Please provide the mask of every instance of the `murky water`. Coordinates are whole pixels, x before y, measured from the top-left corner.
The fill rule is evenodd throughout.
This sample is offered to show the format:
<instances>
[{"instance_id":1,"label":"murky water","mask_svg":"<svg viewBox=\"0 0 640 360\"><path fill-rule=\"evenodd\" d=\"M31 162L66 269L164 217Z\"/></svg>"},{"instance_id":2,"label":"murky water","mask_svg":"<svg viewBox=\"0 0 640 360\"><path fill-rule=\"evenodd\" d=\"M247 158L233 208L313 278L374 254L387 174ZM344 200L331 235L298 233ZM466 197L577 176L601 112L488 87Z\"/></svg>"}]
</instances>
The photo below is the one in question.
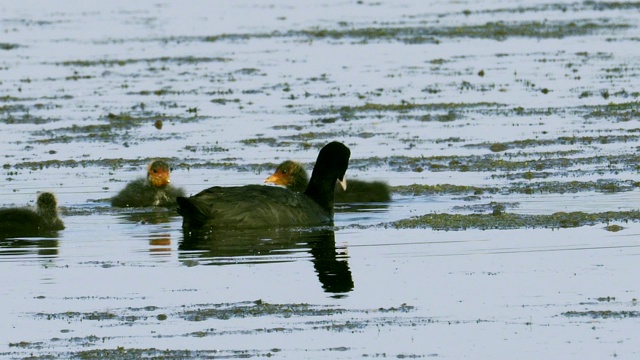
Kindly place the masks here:
<instances>
[{"instance_id":1,"label":"murky water","mask_svg":"<svg viewBox=\"0 0 640 360\"><path fill-rule=\"evenodd\" d=\"M2 304L0 353L4 357L159 357L404 358L584 358L636 358L640 352L637 268L640 257L640 227L633 212L637 209L640 73L638 58L640 7L637 3L577 2L363 1L281 2L74 2L23 1L0 3L0 152L2 156L0 207L33 205L38 191L51 190L58 196L66 228L54 237L0 240L0 297ZM117 210L107 202L127 182L142 175L150 159L163 158L173 165L172 182L192 194L210 186L260 183L285 158L312 164L320 147L331 140L341 140L352 149L349 178L384 180L394 187L393 201L387 204L347 204L338 206L333 228L211 233L204 241L182 233L181 218L170 209ZM495 221L502 213L538 219L563 211L579 220L504 226ZM441 230L422 215L485 220L485 225L468 222L458 231ZM397 221L419 219L411 226ZM457 229L445 221L440 228Z\"/></svg>"}]
</instances>

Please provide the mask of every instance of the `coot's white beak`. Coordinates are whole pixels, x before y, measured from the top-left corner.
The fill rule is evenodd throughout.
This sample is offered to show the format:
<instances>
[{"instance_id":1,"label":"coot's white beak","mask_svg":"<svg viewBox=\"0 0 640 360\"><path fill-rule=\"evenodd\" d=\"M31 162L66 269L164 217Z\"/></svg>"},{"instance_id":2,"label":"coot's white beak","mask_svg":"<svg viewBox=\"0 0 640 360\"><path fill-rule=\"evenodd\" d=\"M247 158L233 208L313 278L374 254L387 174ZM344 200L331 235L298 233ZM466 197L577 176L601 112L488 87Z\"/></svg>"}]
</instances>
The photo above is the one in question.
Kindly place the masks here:
<instances>
[{"instance_id":1,"label":"coot's white beak","mask_svg":"<svg viewBox=\"0 0 640 360\"><path fill-rule=\"evenodd\" d=\"M343 176L343 180L339 181L339 183L344 191L346 191L347 187L347 181L346 176L347 175Z\"/></svg>"}]
</instances>

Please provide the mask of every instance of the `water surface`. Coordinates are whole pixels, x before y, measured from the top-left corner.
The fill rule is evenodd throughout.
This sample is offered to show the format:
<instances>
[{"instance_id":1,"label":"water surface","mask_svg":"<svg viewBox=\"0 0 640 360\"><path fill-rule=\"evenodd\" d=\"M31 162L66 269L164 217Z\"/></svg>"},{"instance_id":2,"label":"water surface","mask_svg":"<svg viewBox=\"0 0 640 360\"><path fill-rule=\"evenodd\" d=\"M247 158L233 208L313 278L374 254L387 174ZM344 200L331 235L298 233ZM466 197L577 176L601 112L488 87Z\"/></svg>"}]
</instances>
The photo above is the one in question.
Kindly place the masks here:
<instances>
[{"instance_id":1,"label":"water surface","mask_svg":"<svg viewBox=\"0 0 640 360\"><path fill-rule=\"evenodd\" d=\"M33 205L39 191L52 190L58 197L66 229L48 238L0 239L0 298L3 305L0 352L6 358L272 357L287 358L514 358L635 358L638 354L638 287L636 277L640 243L636 211L638 158L638 4L630 2L490 2L448 1L356 2L326 1L303 5L296 2L107 2L103 3L26 1L0 4L0 99L1 207ZM295 159L311 167L320 148L332 139L344 142L353 151L347 177L387 181L393 188L393 202L382 204L344 204L337 206L334 228L217 232L195 237L182 231L181 218L171 209L112 210L107 200L128 182L142 175L150 159L163 158L172 165L172 183L193 194L207 187L261 183L282 160ZM524 225L507 226L497 220L510 215L536 220ZM424 215L461 220L462 228L444 221L436 226Z\"/></svg>"}]
</instances>

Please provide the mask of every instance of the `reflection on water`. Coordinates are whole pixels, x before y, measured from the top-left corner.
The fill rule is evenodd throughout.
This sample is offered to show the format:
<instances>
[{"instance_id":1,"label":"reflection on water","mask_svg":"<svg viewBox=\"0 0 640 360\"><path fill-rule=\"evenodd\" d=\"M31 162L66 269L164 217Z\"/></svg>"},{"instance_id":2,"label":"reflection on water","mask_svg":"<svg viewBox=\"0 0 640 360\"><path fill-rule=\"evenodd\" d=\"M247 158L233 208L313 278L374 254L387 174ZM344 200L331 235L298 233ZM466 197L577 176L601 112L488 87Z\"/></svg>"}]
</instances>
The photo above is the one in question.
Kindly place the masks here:
<instances>
[{"instance_id":1,"label":"reflection on water","mask_svg":"<svg viewBox=\"0 0 640 360\"><path fill-rule=\"evenodd\" d=\"M188 264L196 259L200 263L211 265L218 265L244 263L258 263L291 261L309 253L319 280L324 290L331 293L344 293L353 290L354 284L347 260L346 248L336 248L335 234L332 229L299 230L283 229L271 229L187 230L183 231L183 240L179 247L179 259Z\"/></svg>"},{"instance_id":2,"label":"reflection on water","mask_svg":"<svg viewBox=\"0 0 640 360\"><path fill-rule=\"evenodd\" d=\"M31 255L35 255L39 257L56 257L59 255L58 246L59 248L58 240L54 238L32 238L28 239L20 238L14 239L0 239L0 256L11 258L16 257L22 257Z\"/></svg>"},{"instance_id":3,"label":"reflection on water","mask_svg":"<svg viewBox=\"0 0 640 360\"><path fill-rule=\"evenodd\" d=\"M171 256L171 235L168 233L160 233L156 234L149 234L149 242L150 248L149 250L151 254L161 256Z\"/></svg>"},{"instance_id":4,"label":"reflection on water","mask_svg":"<svg viewBox=\"0 0 640 360\"><path fill-rule=\"evenodd\" d=\"M334 223L338 226L355 224L360 225L372 225L387 221L390 208L390 203L341 203L335 205L335 212L338 216L334 219Z\"/></svg>"},{"instance_id":5,"label":"reflection on water","mask_svg":"<svg viewBox=\"0 0 640 360\"><path fill-rule=\"evenodd\" d=\"M335 205L335 213L372 213L385 212L389 210L389 203L341 203Z\"/></svg>"},{"instance_id":6,"label":"reflection on water","mask_svg":"<svg viewBox=\"0 0 640 360\"><path fill-rule=\"evenodd\" d=\"M168 211L165 209L153 209L153 211L149 211L149 209L144 209L145 211L141 212L137 212L127 213L123 218L128 221L136 223L145 224L156 224L167 223L171 221L171 219L176 217L178 215L173 211Z\"/></svg>"}]
</instances>

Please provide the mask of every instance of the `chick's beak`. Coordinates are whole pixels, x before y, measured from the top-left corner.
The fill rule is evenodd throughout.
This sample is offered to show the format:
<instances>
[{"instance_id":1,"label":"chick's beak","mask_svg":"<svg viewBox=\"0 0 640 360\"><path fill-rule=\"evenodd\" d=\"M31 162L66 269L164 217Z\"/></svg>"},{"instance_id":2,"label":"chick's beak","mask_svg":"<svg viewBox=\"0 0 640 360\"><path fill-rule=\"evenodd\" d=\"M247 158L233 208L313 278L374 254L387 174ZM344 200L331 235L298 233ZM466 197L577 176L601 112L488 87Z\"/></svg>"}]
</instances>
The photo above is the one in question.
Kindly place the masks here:
<instances>
[{"instance_id":1,"label":"chick's beak","mask_svg":"<svg viewBox=\"0 0 640 360\"><path fill-rule=\"evenodd\" d=\"M279 178L276 174L272 174L264 180L264 183L267 183L278 184L279 180Z\"/></svg>"}]
</instances>

